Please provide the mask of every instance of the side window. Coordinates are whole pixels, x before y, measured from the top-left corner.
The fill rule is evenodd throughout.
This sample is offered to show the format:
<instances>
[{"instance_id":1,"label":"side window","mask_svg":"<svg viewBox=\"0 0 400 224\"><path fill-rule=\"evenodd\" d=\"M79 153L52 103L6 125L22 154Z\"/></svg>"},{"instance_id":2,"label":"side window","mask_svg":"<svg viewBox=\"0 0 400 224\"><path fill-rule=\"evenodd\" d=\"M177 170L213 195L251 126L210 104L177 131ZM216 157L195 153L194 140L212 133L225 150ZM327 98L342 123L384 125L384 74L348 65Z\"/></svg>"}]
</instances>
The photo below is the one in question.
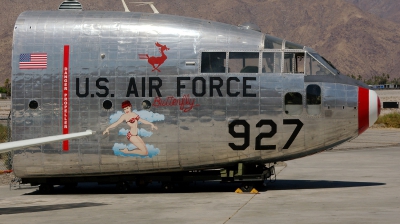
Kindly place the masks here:
<instances>
[{"instance_id":1,"label":"side window","mask_svg":"<svg viewBox=\"0 0 400 224\"><path fill-rule=\"evenodd\" d=\"M299 115L302 113L303 109L303 104L302 99L303 99L301 94L297 92L287 92L285 96L285 113L289 115Z\"/></svg>"},{"instance_id":2,"label":"side window","mask_svg":"<svg viewBox=\"0 0 400 224\"><path fill-rule=\"evenodd\" d=\"M308 85L306 90L307 108L307 113L310 115L319 115L321 111L321 90L320 86L313 84L309 85Z\"/></svg>"},{"instance_id":3,"label":"side window","mask_svg":"<svg viewBox=\"0 0 400 224\"><path fill-rule=\"evenodd\" d=\"M283 73L304 73L304 53L285 53L284 56L284 69Z\"/></svg>"},{"instance_id":4,"label":"side window","mask_svg":"<svg viewBox=\"0 0 400 224\"><path fill-rule=\"evenodd\" d=\"M202 52L201 71L203 73L225 73L226 53L227 52Z\"/></svg>"},{"instance_id":5,"label":"side window","mask_svg":"<svg viewBox=\"0 0 400 224\"><path fill-rule=\"evenodd\" d=\"M305 75L329 75L331 74L328 69L327 69L321 64L316 60L308 54L307 54L306 58Z\"/></svg>"},{"instance_id":6,"label":"side window","mask_svg":"<svg viewBox=\"0 0 400 224\"><path fill-rule=\"evenodd\" d=\"M282 53L278 52L264 52L262 56L262 73L280 73L281 71L281 57Z\"/></svg>"},{"instance_id":7,"label":"side window","mask_svg":"<svg viewBox=\"0 0 400 224\"><path fill-rule=\"evenodd\" d=\"M305 65L304 59L305 61L304 53L299 53L301 54L295 54L295 64L296 62L295 67L296 68L295 73L304 73L304 63Z\"/></svg>"},{"instance_id":8,"label":"side window","mask_svg":"<svg viewBox=\"0 0 400 224\"><path fill-rule=\"evenodd\" d=\"M228 72L231 73L258 73L259 57L259 53L257 52L230 52L229 55L229 65Z\"/></svg>"},{"instance_id":9,"label":"side window","mask_svg":"<svg viewBox=\"0 0 400 224\"><path fill-rule=\"evenodd\" d=\"M284 53L284 68L283 73L295 73L293 72L294 68L294 53Z\"/></svg>"}]
</instances>

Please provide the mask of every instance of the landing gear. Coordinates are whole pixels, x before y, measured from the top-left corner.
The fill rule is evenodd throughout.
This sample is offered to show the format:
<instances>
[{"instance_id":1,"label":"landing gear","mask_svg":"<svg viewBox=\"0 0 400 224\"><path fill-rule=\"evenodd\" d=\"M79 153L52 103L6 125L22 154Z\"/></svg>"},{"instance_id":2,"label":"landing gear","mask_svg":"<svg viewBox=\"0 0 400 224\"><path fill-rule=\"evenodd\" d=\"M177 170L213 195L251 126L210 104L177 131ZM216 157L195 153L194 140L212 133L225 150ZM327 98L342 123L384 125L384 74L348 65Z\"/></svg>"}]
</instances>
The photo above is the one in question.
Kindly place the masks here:
<instances>
[{"instance_id":1,"label":"landing gear","mask_svg":"<svg viewBox=\"0 0 400 224\"><path fill-rule=\"evenodd\" d=\"M242 192L250 192L254 189L261 189L267 185L268 181L272 182L276 180L276 175L274 164L237 163L218 169L210 169L172 172L158 173L134 174L84 177L50 178L43 178L21 179L21 183L30 183L34 186L40 185L39 190L42 193L47 194L52 192L53 186L64 185L64 191L70 191L75 188L77 182L97 182L99 185L104 184L116 184L116 189L118 193L125 193L129 191L134 182L136 183L136 190L143 191L150 182L162 183L162 188L164 192L180 191L187 188L188 185L197 181L213 181L213 183L219 182L224 184L229 183L235 183L237 188ZM242 183L242 185L237 185Z\"/></svg>"},{"instance_id":2,"label":"landing gear","mask_svg":"<svg viewBox=\"0 0 400 224\"><path fill-rule=\"evenodd\" d=\"M223 181L230 182L241 182L243 185L234 192L238 193L242 193L246 192L253 193L258 193L257 189L263 188L263 186L266 186L266 182L269 178L271 181L273 175L276 175L275 172L274 166L267 166L263 164L250 164L238 163L237 167L232 167L225 169L221 169L221 177Z\"/></svg>"},{"instance_id":3,"label":"landing gear","mask_svg":"<svg viewBox=\"0 0 400 224\"><path fill-rule=\"evenodd\" d=\"M246 192L251 192L254 188L254 183L252 182L243 182L241 188L240 186L241 191Z\"/></svg>"},{"instance_id":4,"label":"landing gear","mask_svg":"<svg viewBox=\"0 0 400 224\"><path fill-rule=\"evenodd\" d=\"M260 183L258 182L242 182L242 186L235 191L235 193L244 193L257 194L259 193L257 189L256 190L255 186L260 186Z\"/></svg>"}]
</instances>

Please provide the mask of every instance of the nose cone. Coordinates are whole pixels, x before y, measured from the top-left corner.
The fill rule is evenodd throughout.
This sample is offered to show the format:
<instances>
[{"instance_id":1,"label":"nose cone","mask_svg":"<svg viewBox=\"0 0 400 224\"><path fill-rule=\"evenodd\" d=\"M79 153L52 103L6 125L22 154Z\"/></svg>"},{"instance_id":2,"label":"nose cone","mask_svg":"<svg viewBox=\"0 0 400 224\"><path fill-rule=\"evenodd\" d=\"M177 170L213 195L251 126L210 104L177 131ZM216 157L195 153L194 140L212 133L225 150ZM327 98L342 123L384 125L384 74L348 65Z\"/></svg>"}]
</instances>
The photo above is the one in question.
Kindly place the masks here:
<instances>
[{"instance_id":1,"label":"nose cone","mask_svg":"<svg viewBox=\"0 0 400 224\"><path fill-rule=\"evenodd\" d=\"M380 113L381 106L380 105L380 100L375 91L374 91L360 87L359 86L358 93L358 125L359 135L364 132L367 128L373 125L378 118L378 117Z\"/></svg>"}]
</instances>

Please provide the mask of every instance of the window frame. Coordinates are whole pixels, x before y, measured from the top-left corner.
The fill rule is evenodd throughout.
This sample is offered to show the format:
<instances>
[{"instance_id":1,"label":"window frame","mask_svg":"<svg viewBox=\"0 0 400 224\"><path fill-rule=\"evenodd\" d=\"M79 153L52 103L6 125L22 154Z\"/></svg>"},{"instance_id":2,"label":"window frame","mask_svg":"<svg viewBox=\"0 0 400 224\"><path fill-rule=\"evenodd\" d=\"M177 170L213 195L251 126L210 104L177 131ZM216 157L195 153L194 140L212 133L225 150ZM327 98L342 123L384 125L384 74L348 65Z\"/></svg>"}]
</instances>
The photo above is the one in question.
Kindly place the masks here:
<instances>
[{"instance_id":1,"label":"window frame","mask_svg":"<svg viewBox=\"0 0 400 224\"><path fill-rule=\"evenodd\" d=\"M284 96L284 98L283 102L284 106L283 110L286 115L293 116L301 116L303 112L304 108L304 101L303 97L304 97L302 93L300 92L286 92ZM301 99L301 103L288 103L287 100L287 95L291 93L300 95L300 97L296 99ZM302 109L299 109L300 113L296 114L290 113L289 112L287 109L288 105L296 106Z\"/></svg>"},{"instance_id":2,"label":"window frame","mask_svg":"<svg viewBox=\"0 0 400 224\"><path fill-rule=\"evenodd\" d=\"M307 114L313 116L317 116L321 115L322 109L322 89L320 85L313 83L309 84L308 84L305 89L306 98L305 102ZM316 100L320 102L317 103L309 103L309 99L311 101L312 99L309 95L311 91L309 91L309 87L313 87L311 86L315 86L319 88L319 95L320 96L314 94L313 97L316 97ZM311 106L313 109L317 109L317 104L319 113L311 113ZM319 97L319 100L318 98Z\"/></svg>"},{"instance_id":3,"label":"window frame","mask_svg":"<svg viewBox=\"0 0 400 224\"><path fill-rule=\"evenodd\" d=\"M216 50L214 51L204 51L200 52L200 59L199 68L200 74L225 74L227 73L228 57L228 52L220 50ZM223 62L224 68L224 72L204 72L203 69L203 53L223 53L225 54L224 63Z\"/></svg>"},{"instance_id":4,"label":"window frame","mask_svg":"<svg viewBox=\"0 0 400 224\"><path fill-rule=\"evenodd\" d=\"M261 65L260 66L261 61L260 57L261 53L260 51L238 51L232 50L234 51L228 51L227 54L227 73L230 74L256 74L260 73ZM256 73L250 72L252 73L231 72L229 71L230 65L230 59L231 61L230 54L232 53L258 53L258 60L257 64L258 64L257 68L257 72ZM243 66L242 70L244 68Z\"/></svg>"}]
</instances>

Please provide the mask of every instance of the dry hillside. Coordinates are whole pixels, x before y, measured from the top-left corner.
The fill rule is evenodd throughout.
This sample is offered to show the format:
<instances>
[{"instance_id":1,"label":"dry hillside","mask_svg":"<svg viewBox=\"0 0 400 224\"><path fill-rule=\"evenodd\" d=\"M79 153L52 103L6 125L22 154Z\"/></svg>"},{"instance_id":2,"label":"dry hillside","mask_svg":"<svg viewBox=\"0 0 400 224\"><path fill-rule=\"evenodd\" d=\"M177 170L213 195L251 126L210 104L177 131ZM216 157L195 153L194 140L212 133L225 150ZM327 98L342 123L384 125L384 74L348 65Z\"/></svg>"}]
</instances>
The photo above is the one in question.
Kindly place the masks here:
<instances>
[{"instance_id":1,"label":"dry hillside","mask_svg":"<svg viewBox=\"0 0 400 224\"><path fill-rule=\"evenodd\" d=\"M393 77L400 77L400 63L396 63L400 55L400 24L388 21L372 14L363 11L355 5L344 0L217 0L167 0L153 0L158 10L162 13L207 19L236 25L248 21L258 24L264 32L312 47L333 63L342 73L360 75L366 78L376 74L388 73ZM13 25L18 15L25 10L56 10L62 0L1 0L6 2L0 12L0 20L2 24L0 32L1 41L0 46L0 85L10 76L11 44ZM110 10L123 11L121 0L80 0L85 10ZM136 7L132 4L128 4L131 11L152 12L149 6Z\"/></svg>"},{"instance_id":2,"label":"dry hillside","mask_svg":"<svg viewBox=\"0 0 400 224\"><path fill-rule=\"evenodd\" d=\"M364 11L374 14L384 19L386 19L393 22L400 23L400 1L396 0L345 0L352 3Z\"/></svg>"}]
</instances>

